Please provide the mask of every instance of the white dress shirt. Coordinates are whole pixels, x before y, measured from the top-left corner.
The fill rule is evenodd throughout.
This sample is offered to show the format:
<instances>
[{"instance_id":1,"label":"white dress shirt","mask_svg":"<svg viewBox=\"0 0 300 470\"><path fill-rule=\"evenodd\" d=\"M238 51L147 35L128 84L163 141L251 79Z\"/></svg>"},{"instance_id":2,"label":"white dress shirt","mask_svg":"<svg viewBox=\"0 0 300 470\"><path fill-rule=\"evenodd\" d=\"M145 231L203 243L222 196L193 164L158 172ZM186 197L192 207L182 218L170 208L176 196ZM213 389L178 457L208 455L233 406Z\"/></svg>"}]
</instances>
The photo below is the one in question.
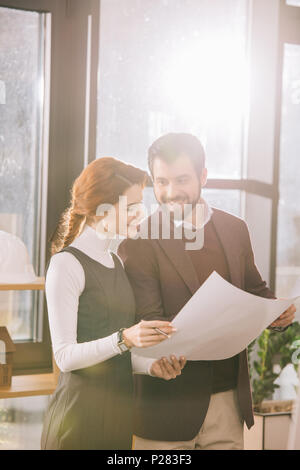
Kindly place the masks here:
<instances>
[{"instance_id":1,"label":"white dress shirt","mask_svg":"<svg viewBox=\"0 0 300 470\"><path fill-rule=\"evenodd\" d=\"M77 321L79 298L85 287L85 274L82 266L75 256L67 252L62 252L52 256L47 273L45 286L52 346L56 363L62 372L66 372L95 365L119 354L117 332L104 338L82 343L77 343ZM109 268L114 269L114 261L109 249L111 244L109 239L100 239L92 227L85 225L83 231L73 242L70 246L78 249L96 261ZM150 368L154 360L131 354L133 372L139 374L150 374Z\"/></svg>"},{"instance_id":2,"label":"white dress shirt","mask_svg":"<svg viewBox=\"0 0 300 470\"><path fill-rule=\"evenodd\" d=\"M197 227L188 220L188 216L186 219L176 220L175 218L174 223L177 228L178 227L182 225L184 229L185 228L192 230L197 229L195 230L199 230L203 228L210 220L212 216L213 212L213 210L209 204L202 197L200 203L201 205L202 203L204 210L204 214L201 214L202 217L200 217L200 223Z\"/></svg>"}]
</instances>

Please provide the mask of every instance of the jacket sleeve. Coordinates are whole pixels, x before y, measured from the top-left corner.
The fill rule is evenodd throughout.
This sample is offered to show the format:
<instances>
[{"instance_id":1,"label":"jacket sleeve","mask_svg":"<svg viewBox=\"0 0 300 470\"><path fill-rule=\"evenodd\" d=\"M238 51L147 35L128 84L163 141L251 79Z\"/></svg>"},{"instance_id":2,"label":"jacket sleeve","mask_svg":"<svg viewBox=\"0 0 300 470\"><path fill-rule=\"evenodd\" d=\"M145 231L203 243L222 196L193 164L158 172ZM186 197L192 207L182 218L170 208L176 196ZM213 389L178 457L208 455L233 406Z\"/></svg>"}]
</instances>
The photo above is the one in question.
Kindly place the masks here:
<instances>
[{"instance_id":1,"label":"jacket sleeve","mask_svg":"<svg viewBox=\"0 0 300 470\"><path fill-rule=\"evenodd\" d=\"M274 293L268 288L266 282L262 278L260 273L256 265L248 228L246 223L243 221L243 237L245 248L245 289L246 291L255 295L267 298L275 299L276 297Z\"/></svg>"},{"instance_id":2,"label":"jacket sleeve","mask_svg":"<svg viewBox=\"0 0 300 470\"><path fill-rule=\"evenodd\" d=\"M266 282L263 280L255 263L254 255L251 242L248 228L246 223L243 221L243 225L245 248L246 255L245 264L245 290L250 293L259 296L272 299L276 299L276 297L272 290L268 288ZM279 332L285 331L289 327L273 327L269 326L268 329Z\"/></svg>"},{"instance_id":3,"label":"jacket sleeve","mask_svg":"<svg viewBox=\"0 0 300 470\"><path fill-rule=\"evenodd\" d=\"M138 321L143 320L153 320L172 321L165 315L162 301L159 274L158 265L153 247L147 240L140 239L134 240L127 239L122 242L117 252L123 261L125 269L134 293L136 304L136 317Z\"/></svg>"}]
</instances>

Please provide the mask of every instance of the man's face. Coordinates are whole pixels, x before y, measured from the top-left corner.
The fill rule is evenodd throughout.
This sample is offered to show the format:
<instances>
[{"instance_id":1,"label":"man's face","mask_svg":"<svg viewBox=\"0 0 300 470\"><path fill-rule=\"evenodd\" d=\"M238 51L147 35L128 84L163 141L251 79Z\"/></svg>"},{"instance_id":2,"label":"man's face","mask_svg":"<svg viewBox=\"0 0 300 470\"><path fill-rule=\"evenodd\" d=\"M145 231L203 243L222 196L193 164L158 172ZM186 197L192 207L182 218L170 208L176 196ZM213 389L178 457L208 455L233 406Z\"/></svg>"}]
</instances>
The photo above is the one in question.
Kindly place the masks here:
<instances>
[{"instance_id":1,"label":"man's face","mask_svg":"<svg viewBox=\"0 0 300 470\"><path fill-rule=\"evenodd\" d=\"M170 211L174 213L174 219L182 219L183 215L183 208L185 204L189 204L194 207L199 200L201 195L201 190L206 182L206 169L203 170L202 175L198 176L190 159L188 156L183 155L179 157L171 164L166 163L158 157L155 158L153 164L153 178L154 190L157 201L161 204L165 204Z\"/></svg>"}]
</instances>

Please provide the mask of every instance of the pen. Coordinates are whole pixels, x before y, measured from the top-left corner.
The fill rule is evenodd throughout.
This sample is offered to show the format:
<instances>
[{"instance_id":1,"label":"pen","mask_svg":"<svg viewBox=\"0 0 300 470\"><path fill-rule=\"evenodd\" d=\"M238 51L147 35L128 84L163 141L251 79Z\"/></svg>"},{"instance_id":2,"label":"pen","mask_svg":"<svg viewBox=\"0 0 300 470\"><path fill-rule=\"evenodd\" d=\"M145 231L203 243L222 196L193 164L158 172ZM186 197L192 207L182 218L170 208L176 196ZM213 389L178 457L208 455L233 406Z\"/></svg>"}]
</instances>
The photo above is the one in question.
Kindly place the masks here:
<instances>
[{"instance_id":1,"label":"pen","mask_svg":"<svg viewBox=\"0 0 300 470\"><path fill-rule=\"evenodd\" d=\"M170 338L170 336L158 328L154 328L155 330L161 334L162 334L167 337Z\"/></svg>"}]
</instances>

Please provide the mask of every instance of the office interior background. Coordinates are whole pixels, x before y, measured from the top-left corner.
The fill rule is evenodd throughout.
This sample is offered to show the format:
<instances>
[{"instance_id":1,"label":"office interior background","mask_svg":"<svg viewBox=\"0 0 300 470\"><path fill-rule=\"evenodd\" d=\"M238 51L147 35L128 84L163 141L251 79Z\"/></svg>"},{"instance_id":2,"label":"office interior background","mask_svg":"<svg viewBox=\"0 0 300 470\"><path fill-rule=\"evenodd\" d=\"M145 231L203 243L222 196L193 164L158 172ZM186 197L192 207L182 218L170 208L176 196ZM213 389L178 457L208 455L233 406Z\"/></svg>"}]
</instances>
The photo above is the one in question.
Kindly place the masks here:
<instances>
[{"instance_id":1,"label":"office interior background","mask_svg":"<svg viewBox=\"0 0 300 470\"><path fill-rule=\"evenodd\" d=\"M43 276L49 256L49 239L61 214L68 204L72 182L86 165L96 158L111 155L147 170L147 149L156 138L168 132L189 132L199 137L205 146L209 180L203 195L211 204L245 219L249 226L257 264L264 278L279 297L291 297L300 293L300 0L0 0L0 230L15 234L24 241L37 276ZM43 290L0 291L0 324L7 327L16 347L13 376L28 376L33 382L52 372L51 345ZM50 395L39 395L38 386L36 392L0 398L0 449L39 449L43 415ZM150 187L145 190L145 203L149 209L155 198Z\"/></svg>"}]
</instances>

